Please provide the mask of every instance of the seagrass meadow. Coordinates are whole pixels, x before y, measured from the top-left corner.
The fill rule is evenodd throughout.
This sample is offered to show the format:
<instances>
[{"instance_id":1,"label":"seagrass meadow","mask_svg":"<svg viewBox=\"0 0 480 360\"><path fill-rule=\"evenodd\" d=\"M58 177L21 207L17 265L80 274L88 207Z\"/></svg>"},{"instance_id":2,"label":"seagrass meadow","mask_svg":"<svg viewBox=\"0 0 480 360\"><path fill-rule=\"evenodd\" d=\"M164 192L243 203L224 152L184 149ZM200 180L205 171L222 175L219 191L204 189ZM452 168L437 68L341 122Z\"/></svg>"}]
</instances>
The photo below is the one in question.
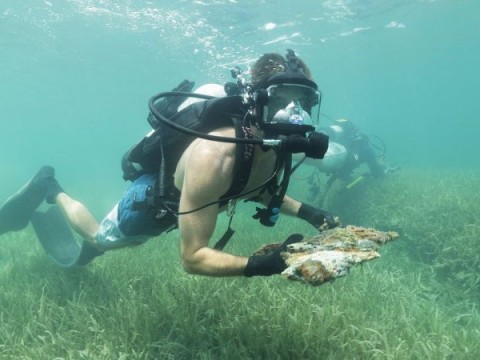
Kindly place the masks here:
<instances>
[{"instance_id":1,"label":"seagrass meadow","mask_svg":"<svg viewBox=\"0 0 480 360\"><path fill-rule=\"evenodd\" d=\"M338 195L336 209L344 222L399 231L401 236L381 249L382 258L353 268L347 276L317 287L286 280L280 276L250 278L210 278L185 274L180 265L176 232L154 239L142 246L105 254L86 267L66 270L58 267L49 259L38 243L32 229L2 236L0 250L0 358L6 359L480 359L480 317L478 311L480 295L480 211L478 207L480 190L479 173L472 171L448 171L403 169L380 181L366 180L346 194ZM250 218L252 207L243 204L232 225L237 232L225 250L247 256L263 243L280 241L293 231L313 235L314 230L295 219L283 218L275 229L264 229ZM300 192L302 181L299 174L293 190ZM225 228L225 219L221 218L218 237Z\"/></svg>"},{"instance_id":2,"label":"seagrass meadow","mask_svg":"<svg viewBox=\"0 0 480 360\"><path fill-rule=\"evenodd\" d=\"M308 65L322 98L312 112L312 123L321 131L346 118L373 142L377 157L402 168L380 180L361 176L366 169L359 169L348 182L329 187L325 175L318 175L312 184L312 169L303 164L290 180L289 195L340 216L342 223L398 232L400 237L380 247L380 258L352 267L345 277L314 287L277 276L212 278L187 274L180 265L178 231L159 236L138 247L109 252L83 268L63 269L54 263L39 244L32 227L0 235L0 360L30 359L34 360L239 359L418 359L447 360L480 359L480 173L478 143L480 108L478 104L480 41L478 0L170 0L1 0L0 13L0 205L44 165L51 165L64 191L87 206L99 221L110 211L127 187L119 165L123 154L152 130L147 119L149 98L174 88L185 79L195 82L195 89L206 84L246 84L231 75L241 71L247 81L254 61L266 53L286 54L290 48ZM224 251L247 256L265 244L283 241L292 233L301 233L306 237L316 235L316 229L298 219L282 217L274 228L266 228L252 218L256 204L240 202L232 225L236 232ZM229 219L220 214L211 246L225 232ZM243 93L250 105L255 95Z\"/></svg>"}]
</instances>

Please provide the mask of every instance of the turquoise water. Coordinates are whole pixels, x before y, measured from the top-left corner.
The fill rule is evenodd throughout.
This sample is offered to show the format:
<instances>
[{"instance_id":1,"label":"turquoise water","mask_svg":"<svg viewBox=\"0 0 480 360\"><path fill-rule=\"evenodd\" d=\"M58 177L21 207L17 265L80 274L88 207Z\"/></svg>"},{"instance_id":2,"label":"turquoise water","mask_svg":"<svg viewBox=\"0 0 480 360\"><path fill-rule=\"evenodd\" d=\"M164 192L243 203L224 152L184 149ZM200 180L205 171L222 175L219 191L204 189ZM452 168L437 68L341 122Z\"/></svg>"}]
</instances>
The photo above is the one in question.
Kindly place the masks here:
<instances>
[{"instance_id":1,"label":"turquoise water","mask_svg":"<svg viewBox=\"0 0 480 360\"><path fill-rule=\"evenodd\" d=\"M173 1L167 6L164 1L23 1L3 0L0 4L0 91L1 153L2 187L10 194L41 165L47 163L55 166L59 179L75 194L86 201L96 199L99 192L105 194L98 210L100 214L109 208L125 185L120 177L119 162L123 151L150 129L145 119L148 99L152 94L170 89L185 77L198 83L229 81L229 69L235 65L247 66L262 53L293 48L308 62L323 93L322 122L327 124L330 118L347 117L367 133L380 136L387 145L387 158L402 167L479 168L476 145L479 132L480 109L476 97L480 83L479 61L480 35L476 26L480 18L480 3L473 1L301 1Z\"/></svg>"},{"instance_id":2,"label":"turquoise water","mask_svg":"<svg viewBox=\"0 0 480 360\"><path fill-rule=\"evenodd\" d=\"M328 118L348 117L367 133L378 135L386 142L389 160L406 167L477 168L479 164L476 148L480 111L476 100L480 75L478 70L480 37L477 27L480 16L480 3L473 1L313 1L173 1L167 6L164 1L27 1L2 0L0 4L0 106L2 169L10 175L2 178L3 188L12 191L42 164L49 163L56 167L59 178L86 200L102 190L110 206L124 185L120 178L119 163L122 152L149 130L145 120L148 99L152 94L170 89L185 77L200 83L229 81L229 68L235 65L247 65L264 52L284 52L286 48L294 48L309 64L323 92L322 121L328 123Z\"/></svg>"},{"instance_id":3,"label":"turquoise water","mask_svg":"<svg viewBox=\"0 0 480 360\"><path fill-rule=\"evenodd\" d=\"M0 7L0 95L2 171L9 176L2 176L3 189L11 193L43 163L54 165L63 184L87 202L103 192L105 204L99 204L99 212L107 211L125 185L120 177L119 162L123 151L150 129L145 119L148 99L152 94L170 89L185 77L198 83L229 81L229 69L235 65L246 66L264 52L284 52L286 48L294 48L309 64L323 92L322 122L327 124L330 118L345 117L351 119L365 132L379 136L386 142L388 160L405 167L479 168L477 145L480 111L476 99L480 82L479 62L480 34L476 29L480 16L480 3L473 1L304 1L174 1L167 5L162 1L24 1L2 0Z\"/></svg>"},{"instance_id":4,"label":"turquoise water","mask_svg":"<svg viewBox=\"0 0 480 360\"><path fill-rule=\"evenodd\" d=\"M95 174L108 175L108 182L118 178L118 160L122 151L149 129L145 119L149 95L169 89L184 78L194 79L199 84L206 81L229 81L229 69L232 65L249 63L262 53L292 47L309 63L324 95L322 112L332 117L349 117L366 131L380 135L388 145L388 154L391 159L407 166L458 167L475 167L479 165L475 149L480 111L475 98L480 83L478 70L480 35L476 26L480 17L480 3L473 1L311 1L174 1L167 5L159 1L23 1L3 0L0 5L0 54L1 58L0 81L1 145L4 154L1 168L8 169L13 178L25 176L42 163L49 162L79 181Z\"/></svg>"}]
</instances>

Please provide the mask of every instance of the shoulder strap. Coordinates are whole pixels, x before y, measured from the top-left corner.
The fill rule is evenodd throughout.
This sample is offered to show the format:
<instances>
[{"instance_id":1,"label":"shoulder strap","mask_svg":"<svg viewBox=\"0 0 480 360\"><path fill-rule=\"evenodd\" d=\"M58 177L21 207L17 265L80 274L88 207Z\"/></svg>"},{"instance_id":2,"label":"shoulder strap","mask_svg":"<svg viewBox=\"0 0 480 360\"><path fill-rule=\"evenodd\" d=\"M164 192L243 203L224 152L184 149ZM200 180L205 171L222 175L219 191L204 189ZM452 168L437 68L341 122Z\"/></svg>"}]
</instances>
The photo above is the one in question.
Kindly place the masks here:
<instances>
[{"instance_id":1,"label":"shoulder strap","mask_svg":"<svg viewBox=\"0 0 480 360\"><path fill-rule=\"evenodd\" d=\"M229 190L221 198L226 198L240 194L246 186L250 176L253 160L254 144L245 144L241 143L236 145L235 163L233 171L233 180ZM237 139L238 138L253 138L253 136L250 128L243 126L241 120L235 119L233 120ZM222 201L221 206L227 202Z\"/></svg>"},{"instance_id":2,"label":"shoulder strap","mask_svg":"<svg viewBox=\"0 0 480 360\"><path fill-rule=\"evenodd\" d=\"M235 163L233 171L233 181L228 191L221 197L225 199L232 196L241 194L246 186L250 176L253 159L254 144L242 144L244 143L236 145ZM234 213L231 213L227 230L214 246L214 249L221 250L223 249L235 232L232 228L231 225ZM235 129L236 137L247 138L254 138L250 128L244 126L240 120L235 119L233 120ZM223 205L226 204L229 200L224 200L219 204Z\"/></svg>"}]
</instances>

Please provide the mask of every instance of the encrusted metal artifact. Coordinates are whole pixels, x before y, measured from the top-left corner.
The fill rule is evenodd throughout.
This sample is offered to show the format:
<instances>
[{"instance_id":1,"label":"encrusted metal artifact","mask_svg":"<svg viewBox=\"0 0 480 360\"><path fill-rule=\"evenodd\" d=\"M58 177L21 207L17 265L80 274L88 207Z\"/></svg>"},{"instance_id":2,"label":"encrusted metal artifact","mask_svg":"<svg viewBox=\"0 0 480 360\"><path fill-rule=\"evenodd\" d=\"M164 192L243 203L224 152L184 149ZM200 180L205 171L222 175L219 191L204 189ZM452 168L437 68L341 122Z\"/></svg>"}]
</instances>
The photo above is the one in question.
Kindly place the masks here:
<instances>
[{"instance_id":1,"label":"encrusted metal artifact","mask_svg":"<svg viewBox=\"0 0 480 360\"><path fill-rule=\"evenodd\" d=\"M282 253L288 267L283 271L282 275L289 279L301 281L313 285L320 285L327 281L346 275L351 266L379 257L378 248L389 241L398 237L398 233L391 231L385 232L374 229L348 225L348 226L324 231L318 235L293 244L289 245L286 252ZM280 243L264 245L256 254L266 254L281 245Z\"/></svg>"}]
</instances>

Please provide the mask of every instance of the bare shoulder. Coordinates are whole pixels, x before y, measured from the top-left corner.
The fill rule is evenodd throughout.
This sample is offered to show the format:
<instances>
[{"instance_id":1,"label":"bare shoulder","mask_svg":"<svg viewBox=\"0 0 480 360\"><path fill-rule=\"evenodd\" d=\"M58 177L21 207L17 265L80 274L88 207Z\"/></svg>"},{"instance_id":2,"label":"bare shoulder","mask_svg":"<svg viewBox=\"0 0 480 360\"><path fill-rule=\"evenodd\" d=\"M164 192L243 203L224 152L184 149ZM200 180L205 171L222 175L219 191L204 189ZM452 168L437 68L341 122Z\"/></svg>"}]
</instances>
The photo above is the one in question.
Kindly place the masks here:
<instances>
[{"instance_id":1,"label":"bare shoulder","mask_svg":"<svg viewBox=\"0 0 480 360\"><path fill-rule=\"evenodd\" d=\"M177 166L175 177L175 185L183 192L186 186L191 190L196 189L213 190L217 190L223 194L231 184L235 159L235 144L231 143L218 142L198 138L191 143L182 156ZM234 136L234 129L226 128L209 133L213 135L224 136Z\"/></svg>"}]
</instances>

